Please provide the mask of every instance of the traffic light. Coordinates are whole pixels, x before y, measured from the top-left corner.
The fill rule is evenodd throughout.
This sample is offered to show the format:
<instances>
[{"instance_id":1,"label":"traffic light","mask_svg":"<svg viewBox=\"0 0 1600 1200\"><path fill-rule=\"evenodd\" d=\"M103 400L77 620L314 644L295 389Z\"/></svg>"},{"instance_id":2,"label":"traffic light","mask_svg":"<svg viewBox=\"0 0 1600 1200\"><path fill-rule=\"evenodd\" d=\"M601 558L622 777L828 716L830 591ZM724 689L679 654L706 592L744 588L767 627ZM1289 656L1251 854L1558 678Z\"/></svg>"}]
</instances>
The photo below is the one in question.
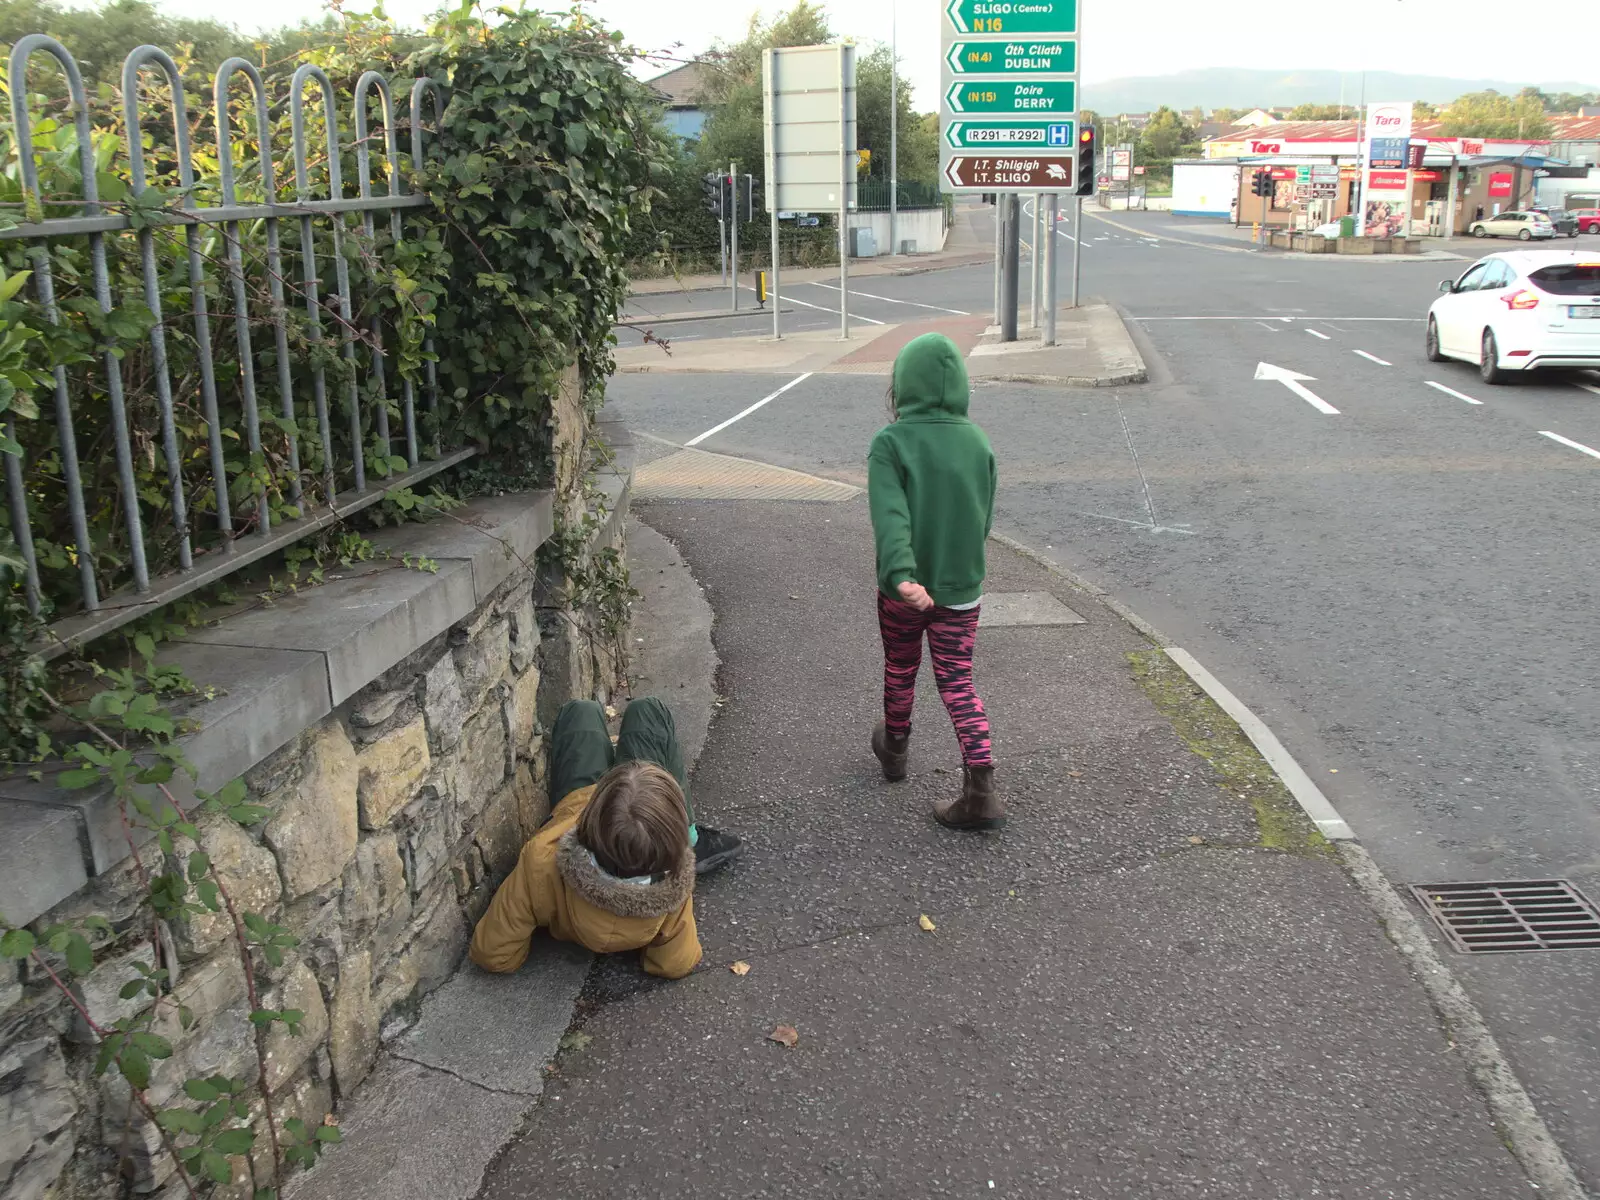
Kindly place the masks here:
<instances>
[{"instance_id":1,"label":"traffic light","mask_svg":"<svg viewBox=\"0 0 1600 1200\"><path fill-rule=\"evenodd\" d=\"M1259 169L1254 174L1252 182L1252 194L1263 197L1270 197L1274 191L1274 185L1271 169Z\"/></svg>"},{"instance_id":2,"label":"traffic light","mask_svg":"<svg viewBox=\"0 0 1600 1200\"><path fill-rule=\"evenodd\" d=\"M702 178L702 185L705 207L719 220L725 216L724 198L726 177L719 172L706 173Z\"/></svg>"},{"instance_id":3,"label":"traffic light","mask_svg":"<svg viewBox=\"0 0 1600 1200\"><path fill-rule=\"evenodd\" d=\"M1078 133L1078 151L1075 196L1093 196L1095 187L1095 131L1093 126L1083 126Z\"/></svg>"}]
</instances>

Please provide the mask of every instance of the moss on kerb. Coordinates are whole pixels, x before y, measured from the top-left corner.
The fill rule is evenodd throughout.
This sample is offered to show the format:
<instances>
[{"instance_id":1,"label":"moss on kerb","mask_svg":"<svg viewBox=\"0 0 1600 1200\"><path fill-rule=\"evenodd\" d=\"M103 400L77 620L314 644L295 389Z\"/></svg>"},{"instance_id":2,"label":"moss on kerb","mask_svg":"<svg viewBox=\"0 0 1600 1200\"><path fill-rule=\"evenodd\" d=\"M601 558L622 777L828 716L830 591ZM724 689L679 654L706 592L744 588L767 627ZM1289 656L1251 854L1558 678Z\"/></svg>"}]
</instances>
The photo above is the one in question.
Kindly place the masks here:
<instances>
[{"instance_id":1,"label":"moss on kerb","mask_svg":"<svg viewBox=\"0 0 1600 1200\"><path fill-rule=\"evenodd\" d=\"M1254 808L1259 834L1258 844L1264 848L1311 856L1333 856L1332 847L1305 815L1289 791L1239 727L1163 650L1154 648L1127 653L1136 679L1159 711L1167 718L1186 746L1209 763L1219 778L1219 787L1231 797L1246 799Z\"/></svg>"}]
</instances>

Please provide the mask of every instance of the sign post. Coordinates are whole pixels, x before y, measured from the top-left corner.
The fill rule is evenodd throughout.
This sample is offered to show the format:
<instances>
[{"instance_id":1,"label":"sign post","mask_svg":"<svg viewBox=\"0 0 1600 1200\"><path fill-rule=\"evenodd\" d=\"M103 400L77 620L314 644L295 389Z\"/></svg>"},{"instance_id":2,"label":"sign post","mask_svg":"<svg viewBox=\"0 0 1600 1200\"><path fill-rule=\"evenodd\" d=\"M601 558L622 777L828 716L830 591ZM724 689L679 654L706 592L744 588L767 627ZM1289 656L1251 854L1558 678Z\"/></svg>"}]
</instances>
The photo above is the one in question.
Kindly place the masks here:
<instances>
[{"instance_id":1,"label":"sign post","mask_svg":"<svg viewBox=\"0 0 1600 1200\"><path fill-rule=\"evenodd\" d=\"M1047 230L1047 240L1045 246L1045 291L1043 308L1044 320L1041 341L1043 346L1054 346L1056 341L1057 273L1056 269L1058 253L1056 225L1059 215L1059 197L1053 193L1048 197Z\"/></svg>"},{"instance_id":2,"label":"sign post","mask_svg":"<svg viewBox=\"0 0 1600 1200\"><path fill-rule=\"evenodd\" d=\"M1055 239L1053 197L1050 218L1045 215L1045 195L1076 190L1080 0L940 0L943 56L939 147L941 191L994 193L1001 242L996 248L999 288L996 317L1004 342L1016 339L1022 194L1033 194L1035 231L1031 284L1034 325L1040 327L1038 311L1051 291L1045 278L1054 256L1041 245L1040 238Z\"/></svg>"},{"instance_id":3,"label":"sign post","mask_svg":"<svg viewBox=\"0 0 1600 1200\"><path fill-rule=\"evenodd\" d=\"M730 162L727 178L727 188L730 230L731 293L731 310L737 312L739 307L739 279L738 234L739 214L738 179L735 162Z\"/></svg>"},{"instance_id":4,"label":"sign post","mask_svg":"<svg viewBox=\"0 0 1600 1200\"><path fill-rule=\"evenodd\" d=\"M857 205L855 49L853 42L824 45L774 48L763 52L765 196L772 232L774 338L781 336L778 317L782 299L778 290L779 214L796 214L799 224L808 221L802 214L837 212L840 257L841 333L848 337L848 300L849 214Z\"/></svg>"}]
</instances>

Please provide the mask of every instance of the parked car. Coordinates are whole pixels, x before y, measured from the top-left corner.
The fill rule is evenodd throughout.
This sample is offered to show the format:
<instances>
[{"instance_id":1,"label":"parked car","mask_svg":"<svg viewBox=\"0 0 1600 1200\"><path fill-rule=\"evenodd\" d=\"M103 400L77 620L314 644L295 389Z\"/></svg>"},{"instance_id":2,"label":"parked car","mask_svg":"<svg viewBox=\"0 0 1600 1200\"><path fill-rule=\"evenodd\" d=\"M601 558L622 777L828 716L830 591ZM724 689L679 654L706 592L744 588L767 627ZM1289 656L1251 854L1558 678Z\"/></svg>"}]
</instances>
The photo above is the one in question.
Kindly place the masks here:
<instances>
[{"instance_id":1,"label":"parked car","mask_svg":"<svg viewBox=\"0 0 1600 1200\"><path fill-rule=\"evenodd\" d=\"M1459 279L1443 281L1427 318L1426 355L1429 361L1458 360L1477 365L1486 384L1506 383L1512 375L1540 368L1600 368L1600 255L1576 250L1526 250L1491 254L1473 265Z\"/></svg>"},{"instance_id":2,"label":"parked car","mask_svg":"<svg viewBox=\"0 0 1600 1200\"><path fill-rule=\"evenodd\" d=\"M1576 238L1579 232L1579 224L1576 216L1564 209L1540 208L1529 211L1543 214L1549 219L1557 234Z\"/></svg>"},{"instance_id":3,"label":"parked car","mask_svg":"<svg viewBox=\"0 0 1600 1200\"><path fill-rule=\"evenodd\" d=\"M1580 226L1581 233L1600 234L1600 208L1594 209L1582 209L1570 210Z\"/></svg>"},{"instance_id":4,"label":"parked car","mask_svg":"<svg viewBox=\"0 0 1600 1200\"><path fill-rule=\"evenodd\" d=\"M1511 211L1474 221L1468 226L1468 232L1474 237L1515 237L1524 241L1553 238L1556 230L1546 214L1528 211Z\"/></svg>"}]
</instances>

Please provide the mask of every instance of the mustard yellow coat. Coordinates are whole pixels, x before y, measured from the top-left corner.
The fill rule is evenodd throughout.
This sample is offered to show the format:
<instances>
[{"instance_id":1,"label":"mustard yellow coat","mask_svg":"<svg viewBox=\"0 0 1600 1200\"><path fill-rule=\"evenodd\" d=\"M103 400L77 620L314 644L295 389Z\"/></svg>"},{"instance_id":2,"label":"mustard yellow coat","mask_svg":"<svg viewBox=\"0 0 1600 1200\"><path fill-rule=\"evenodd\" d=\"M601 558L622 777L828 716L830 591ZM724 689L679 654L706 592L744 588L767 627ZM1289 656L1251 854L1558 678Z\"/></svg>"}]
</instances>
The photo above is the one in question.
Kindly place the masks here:
<instances>
[{"instance_id":1,"label":"mustard yellow coat","mask_svg":"<svg viewBox=\"0 0 1600 1200\"><path fill-rule=\"evenodd\" d=\"M504 973L517 970L527 958L531 937L540 926L558 939L581 944L600 954L640 949L645 972L674 980L690 973L703 956L693 915L694 853L690 847L674 870L661 879L642 884L620 880L604 871L576 838L575 827L595 790L588 786L566 795L543 828L525 844L513 873L502 884L476 928L470 948L470 959L485 970Z\"/></svg>"}]
</instances>

